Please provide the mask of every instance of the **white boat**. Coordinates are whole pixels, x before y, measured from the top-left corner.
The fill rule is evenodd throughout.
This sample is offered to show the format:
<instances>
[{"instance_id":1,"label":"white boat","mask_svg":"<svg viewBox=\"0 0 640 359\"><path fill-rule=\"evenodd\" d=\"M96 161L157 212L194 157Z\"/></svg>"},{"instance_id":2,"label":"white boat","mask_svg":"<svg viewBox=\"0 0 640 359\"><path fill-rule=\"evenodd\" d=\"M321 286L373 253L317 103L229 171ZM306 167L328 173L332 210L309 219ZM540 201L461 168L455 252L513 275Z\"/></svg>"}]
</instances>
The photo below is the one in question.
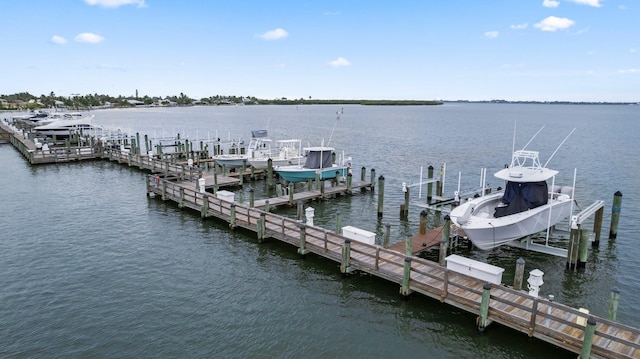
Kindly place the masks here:
<instances>
[{"instance_id":1,"label":"white boat","mask_svg":"<svg viewBox=\"0 0 640 359\"><path fill-rule=\"evenodd\" d=\"M266 156L256 157L247 159L250 165L257 169L266 169L268 166L268 160L271 159L273 167L299 164L304 158L301 153L300 149L301 145L301 140L297 139L291 139L289 140L279 140L275 141L276 147L271 149L271 153Z\"/></svg>"},{"instance_id":2,"label":"white boat","mask_svg":"<svg viewBox=\"0 0 640 359\"><path fill-rule=\"evenodd\" d=\"M289 165L283 166L275 166L274 168L280 177L289 182L296 183L318 178L321 180L332 179L338 177L346 177L351 167L351 157L340 156L334 164L333 159L335 151L333 147L320 146L318 147L309 147L302 149L306 156L304 164Z\"/></svg>"},{"instance_id":3,"label":"white boat","mask_svg":"<svg viewBox=\"0 0 640 359\"><path fill-rule=\"evenodd\" d=\"M244 164L249 165L249 159L255 159L264 158L269 156L271 152L271 144L272 140L267 138L267 130L254 130L252 133L252 137L247 147L243 149L242 144L238 142L234 142L228 150L231 150L235 153L220 154L212 157L218 166L232 167L242 167Z\"/></svg>"},{"instance_id":4,"label":"white boat","mask_svg":"<svg viewBox=\"0 0 640 359\"><path fill-rule=\"evenodd\" d=\"M53 121L44 125L34 127L35 135L41 136L63 138L67 138L70 134L82 132L82 131L87 132L101 129L101 127L93 124L93 115L92 115L81 118L61 119Z\"/></svg>"},{"instance_id":5,"label":"white boat","mask_svg":"<svg viewBox=\"0 0 640 359\"><path fill-rule=\"evenodd\" d=\"M561 221L571 216L573 209L573 186L555 186L555 177L558 172L540 164L538 151L523 150L513 151L511 165L495 173L494 176L507 182L503 191L478 197L463 203L451 211L450 218L455 225L462 229L474 246L482 250L489 250L512 241L532 235L547 230ZM547 181L552 181L550 188Z\"/></svg>"}]
</instances>

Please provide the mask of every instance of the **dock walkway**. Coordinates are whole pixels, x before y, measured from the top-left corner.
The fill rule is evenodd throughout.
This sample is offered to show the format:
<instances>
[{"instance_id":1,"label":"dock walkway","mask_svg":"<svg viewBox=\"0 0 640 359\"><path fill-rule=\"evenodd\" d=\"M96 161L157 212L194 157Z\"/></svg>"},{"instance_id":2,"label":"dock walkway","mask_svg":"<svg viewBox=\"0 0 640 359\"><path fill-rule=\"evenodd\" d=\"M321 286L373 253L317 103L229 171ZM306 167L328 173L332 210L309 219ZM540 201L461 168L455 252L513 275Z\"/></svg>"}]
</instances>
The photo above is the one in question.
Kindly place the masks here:
<instances>
[{"instance_id":1,"label":"dock walkway","mask_svg":"<svg viewBox=\"0 0 640 359\"><path fill-rule=\"evenodd\" d=\"M496 284L491 284L447 269L434 262L414 256L407 256L403 252L351 240L330 230L308 225L292 219L245 205L223 200L210 193L197 192L164 179L157 184L153 176L148 176L147 192L177 203L179 207L186 207L200 212L203 218L214 217L228 222L231 228L243 228L256 233L260 242L271 237L298 248L300 254L312 253L340 263L342 273L346 274L355 270L366 272L400 285L400 294L407 295L416 292L479 316L484 294L488 292L488 312L485 324L495 322L575 353L582 353L585 334L593 328L590 355L594 358L640 358L640 330L604 318L590 315L585 327L586 314L574 308L542 298L530 296L527 292Z\"/></svg>"}]
</instances>

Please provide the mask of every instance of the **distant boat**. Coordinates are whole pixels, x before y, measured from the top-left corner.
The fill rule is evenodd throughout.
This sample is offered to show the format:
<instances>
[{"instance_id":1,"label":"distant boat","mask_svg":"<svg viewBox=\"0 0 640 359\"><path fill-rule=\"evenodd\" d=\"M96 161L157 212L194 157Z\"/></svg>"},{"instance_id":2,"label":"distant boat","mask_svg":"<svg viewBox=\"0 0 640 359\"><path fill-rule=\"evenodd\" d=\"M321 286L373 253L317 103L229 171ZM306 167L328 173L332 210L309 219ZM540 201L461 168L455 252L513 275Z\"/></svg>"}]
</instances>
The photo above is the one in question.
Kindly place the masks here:
<instances>
[{"instance_id":1,"label":"distant boat","mask_svg":"<svg viewBox=\"0 0 640 359\"><path fill-rule=\"evenodd\" d=\"M273 167L299 164L304 158L301 153L300 145L302 140L296 139L291 139L289 140L281 140L275 141L275 148L271 148L271 152L265 156L249 158L248 161L250 165L257 169L264 169L268 167L268 160L271 159Z\"/></svg>"},{"instance_id":2,"label":"distant boat","mask_svg":"<svg viewBox=\"0 0 640 359\"><path fill-rule=\"evenodd\" d=\"M62 119L56 120L44 125L34 127L35 135L41 136L63 138L68 138L71 134L83 131L87 132L102 129L100 126L93 125L93 114L85 117L80 118Z\"/></svg>"},{"instance_id":3,"label":"distant boat","mask_svg":"<svg viewBox=\"0 0 640 359\"><path fill-rule=\"evenodd\" d=\"M453 209L450 214L450 218L455 225L462 229L474 246L482 250L489 250L512 241L544 231L571 216L573 208L573 187L569 186L560 187L555 185L555 177L558 171L547 168L540 163L538 151L522 150L513 151L511 163L508 167L496 172L493 176L506 181L505 190L472 199ZM548 186L547 180L552 180L551 187Z\"/></svg>"},{"instance_id":4,"label":"distant boat","mask_svg":"<svg viewBox=\"0 0 640 359\"><path fill-rule=\"evenodd\" d=\"M336 150L332 147L320 146L318 147L312 147L304 148L302 152L306 153L306 158L304 164L280 166L276 166L275 170L281 178L289 182L296 183L318 178L321 180L332 179L339 177L346 177L351 166L351 157L340 156L336 164L332 162Z\"/></svg>"},{"instance_id":5,"label":"distant boat","mask_svg":"<svg viewBox=\"0 0 640 359\"><path fill-rule=\"evenodd\" d=\"M267 138L267 130L252 130L252 137L247 147L243 153L240 143L232 143L231 149L233 149L235 153L220 154L212 157L218 166L232 167L242 167L244 164L249 165L249 159L256 159L268 157L271 152L271 139Z\"/></svg>"}]
</instances>

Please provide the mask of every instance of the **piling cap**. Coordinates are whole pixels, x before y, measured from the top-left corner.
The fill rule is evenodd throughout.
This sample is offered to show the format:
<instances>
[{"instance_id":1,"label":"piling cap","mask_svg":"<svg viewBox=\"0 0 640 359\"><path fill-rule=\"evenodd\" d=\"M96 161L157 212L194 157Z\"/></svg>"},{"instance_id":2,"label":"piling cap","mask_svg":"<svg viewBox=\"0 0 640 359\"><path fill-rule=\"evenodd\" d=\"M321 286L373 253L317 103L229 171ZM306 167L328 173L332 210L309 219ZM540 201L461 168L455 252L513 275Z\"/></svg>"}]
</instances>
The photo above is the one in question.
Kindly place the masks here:
<instances>
[{"instance_id":1,"label":"piling cap","mask_svg":"<svg viewBox=\"0 0 640 359\"><path fill-rule=\"evenodd\" d=\"M517 259L516 264L525 264L525 260L524 259L520 257L520 258Z\"/></svg>"}]
</instances>

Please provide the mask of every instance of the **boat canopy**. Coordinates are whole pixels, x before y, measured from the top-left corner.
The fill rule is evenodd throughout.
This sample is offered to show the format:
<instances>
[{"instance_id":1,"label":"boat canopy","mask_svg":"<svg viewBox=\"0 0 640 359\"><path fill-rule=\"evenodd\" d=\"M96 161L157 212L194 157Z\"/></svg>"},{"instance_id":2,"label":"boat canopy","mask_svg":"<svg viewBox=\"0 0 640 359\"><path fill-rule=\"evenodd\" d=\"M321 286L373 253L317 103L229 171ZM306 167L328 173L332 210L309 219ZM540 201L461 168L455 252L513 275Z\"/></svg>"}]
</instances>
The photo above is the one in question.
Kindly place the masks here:
<instances>
[{"instance_id":1,"label":"boat canopy","mask_svg":"<svg viewBox=\"0 0 640 359\"><path fill-rule=\"evenodd\" d=\"M496 208L495 210L494 217L497 218L518 213L544 205L548 202L548 186L546 181L522 183L509 181L506 185L504 194L501 200L504 205Z\"/></svg>"},{"instance_id":2,"label":"boat canopy","mask_svg":"<svg viewBox=\"0 0 640 359\"><path fill-rule=\"evenodd\" d=\"M333 163L333 159L332 152L333 154L333 149L325 147L323 148L313 149L309 149L305 163L304 167L310 169L314 169L327 168L332 167Z\"/></svg>"},{"instance_id":3,"label":"boat canopy","mask_svg":"<svg viewBox=\"0 0 640 359\"><path fill-rule=\"evenodd\" d=\"M267 130L251 130L252 138L262 138L267 137Z\"/></svg>"}]
</instances>

